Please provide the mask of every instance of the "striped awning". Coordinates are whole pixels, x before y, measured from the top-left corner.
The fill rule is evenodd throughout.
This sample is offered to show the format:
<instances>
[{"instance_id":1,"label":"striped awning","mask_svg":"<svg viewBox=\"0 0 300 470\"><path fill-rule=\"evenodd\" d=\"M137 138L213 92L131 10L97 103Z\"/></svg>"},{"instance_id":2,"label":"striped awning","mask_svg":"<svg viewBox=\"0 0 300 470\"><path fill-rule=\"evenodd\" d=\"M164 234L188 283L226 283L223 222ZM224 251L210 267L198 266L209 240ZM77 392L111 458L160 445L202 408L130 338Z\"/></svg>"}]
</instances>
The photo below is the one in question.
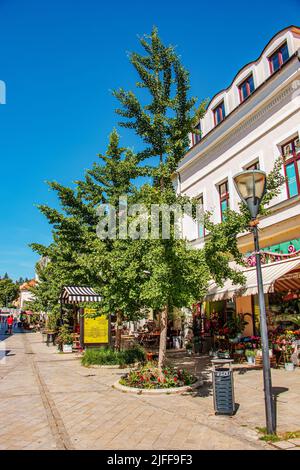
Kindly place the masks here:
<instances>
[{"instance_id":1,"label":"striped awning","mask_svg":"<svg viewBox=\"0 0 300 470\"><path fill-rule=\"evenodd\" d=\"M273 263L262 265L263 287L265 293L280 292L287 292L300 289L300 257L296 257L291 259ZM258 293L256 271L256 267L242 270L243 273L246 279L245 286L234 285L231 280L225 281L223 287L219 287L215 282L211 283L207 294L205 298L206 301L214 301L231 299L235 297L254 295Z\"/></svg>"},{"instance_id":2,"label":"striped awning","mask_svg":"<svg viewBox=\"0 0 300 470\"><path fill-rule=\"evenodd\" d=\"M62 304L75 304L83 302L101 302L101 296L95 292L93 288L87 287L69 286L65 286L62 290L60 298Z\"/></svg>"}]
</instances>

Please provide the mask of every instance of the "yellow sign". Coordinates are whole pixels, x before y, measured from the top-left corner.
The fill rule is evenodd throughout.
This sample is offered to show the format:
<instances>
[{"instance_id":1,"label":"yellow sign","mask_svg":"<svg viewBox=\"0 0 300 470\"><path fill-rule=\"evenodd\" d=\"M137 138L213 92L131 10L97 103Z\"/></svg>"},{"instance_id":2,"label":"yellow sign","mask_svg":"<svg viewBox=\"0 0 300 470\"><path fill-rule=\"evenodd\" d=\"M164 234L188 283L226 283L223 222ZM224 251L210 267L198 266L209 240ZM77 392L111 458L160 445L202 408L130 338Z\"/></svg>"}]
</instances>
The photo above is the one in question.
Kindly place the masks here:
<instances>
[{"instance_id":1,"label":"yellow sign","mask_svg":"<svg viewBox=\"0 0 300 470\"><path fill-rule=\"evenodd\" d=\"M84 308L84 313L87 315L92 315L96 314L97 310L94 308Z\"/></svg>"},{"instance_id":2,"label":"yellow sign","mask_svg":"<svg viewBox=\"0 0 300 470\"><path fill-rule=\"evenodd\" d=\"M109 341L109 323L108 318L104 315L98 317L92 318L84 318L84 344L106 343L110 342ZM85 313L89 313L90 314L95 312L87 312L87 310L94 310L92 309L85 309Z\"/></svg>"}]
</instances>

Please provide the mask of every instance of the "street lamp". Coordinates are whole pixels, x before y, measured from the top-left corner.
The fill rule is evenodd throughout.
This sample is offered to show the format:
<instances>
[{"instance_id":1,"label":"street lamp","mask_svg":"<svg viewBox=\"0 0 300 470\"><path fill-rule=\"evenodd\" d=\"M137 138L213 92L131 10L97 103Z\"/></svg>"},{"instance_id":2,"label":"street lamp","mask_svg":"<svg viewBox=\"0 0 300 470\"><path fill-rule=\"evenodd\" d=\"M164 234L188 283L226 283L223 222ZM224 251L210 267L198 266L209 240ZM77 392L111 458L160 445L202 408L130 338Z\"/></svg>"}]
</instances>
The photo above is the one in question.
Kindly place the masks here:
<instances>
[{"instance_id":1,"label":"street lamp","mask_svg":"<svg viewBox=\"0 0 300 470\"><path fill-rule=\"evenodd\" d=\"M258 292L260 315L260 329L262 345L264 387L266 420L267 430L268 434L275 434L275 426L274 407L272 393L272 387L270 363L268 335L264 294L260 252L257 226L258 222L257 218L259 207L266 190L266 176L265 172L258 170L248 170L236 174L233 178L236 189L241 199L247 206L251 215L251 220L250 224L254 237L254 241L256 261L256 268L258 288Z\"/></svg>"}]
</instances>

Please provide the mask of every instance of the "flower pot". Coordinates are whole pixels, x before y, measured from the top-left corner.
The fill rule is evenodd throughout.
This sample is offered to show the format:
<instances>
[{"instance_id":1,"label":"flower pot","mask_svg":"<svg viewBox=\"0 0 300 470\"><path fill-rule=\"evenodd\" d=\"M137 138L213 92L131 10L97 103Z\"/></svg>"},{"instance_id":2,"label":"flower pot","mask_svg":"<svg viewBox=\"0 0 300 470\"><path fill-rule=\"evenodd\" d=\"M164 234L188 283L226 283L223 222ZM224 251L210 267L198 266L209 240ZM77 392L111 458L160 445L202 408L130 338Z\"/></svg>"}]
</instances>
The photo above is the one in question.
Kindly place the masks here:
<instances>
[{"instance_id":1,"label":"flower pot","mask_svg":"<svg viewBox=\"0 0 300 470\"><path fill-rule=\"evenodd\" d=\"M285 363L285 370L290 371L294 371L294 365L291 361L290 363Z\"/></svg>"},{"instance_id":2,"label":"flower pot","mask_svg":"<svg viewBox=\"0 0 300 470\"><path fill-rule=\"evenodd\" d=\"M247 356L247 363L250 364L255 364L255 357L253 356Z\"/></svg>"},{"instance_id":3,"label":"flower pot","mask_svg":"<svg viewBox=\"0 0 300 470\"><path fill-rule=\"evenodd\" d=\"M72 353L72 344L64 344L63 347L63 352L66 353Z\"/></svg>"}]
</instances>

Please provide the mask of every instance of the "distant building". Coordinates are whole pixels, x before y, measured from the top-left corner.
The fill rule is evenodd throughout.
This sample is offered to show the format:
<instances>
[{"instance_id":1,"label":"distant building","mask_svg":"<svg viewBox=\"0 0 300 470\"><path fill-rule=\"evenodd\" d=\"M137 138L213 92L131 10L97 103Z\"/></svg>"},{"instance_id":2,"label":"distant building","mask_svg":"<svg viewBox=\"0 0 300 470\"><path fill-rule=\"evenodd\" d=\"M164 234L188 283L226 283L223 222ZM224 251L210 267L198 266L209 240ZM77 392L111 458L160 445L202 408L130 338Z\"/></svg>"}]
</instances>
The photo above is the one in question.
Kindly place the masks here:
<instances>
[{"instance_id":1,"label":"distant building","mask_svg":"<svg viewBox=\"0 0 300 470\"><path fill-rule=\"evenodd\" d=\"M29 281L24 283L20 286L19 306L19 308L23 311L26 307L26 302L30 302L30 301L34 300L34 296L30 290L31 288L36 286L37 282L35 279L33 279Z\"/></svg>"}]
</instances>

